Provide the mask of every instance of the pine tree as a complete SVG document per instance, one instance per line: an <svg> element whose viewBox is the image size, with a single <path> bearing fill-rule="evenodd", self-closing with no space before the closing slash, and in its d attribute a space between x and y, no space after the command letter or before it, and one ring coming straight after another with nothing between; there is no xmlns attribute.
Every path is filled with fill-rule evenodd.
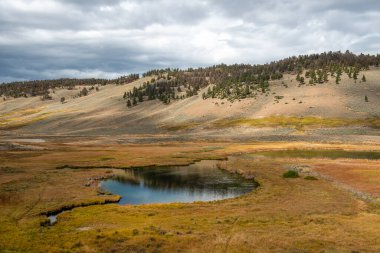
<svg viewBox="0 0 380 253"><path fill-rule="evenodd" d="M323 72L321 70L317 70L317 82L321 84L322 82L323 84Z"/></svg>
<svg viewBox="0 0 380 253"><path fill-rule="evenodd" d="M365 96L365 102L369 102L369 100L366 94Z"/></svg>
<svg viewBox="0 0 380 253"><path fill-rule="evenodd" d="M337 74L335 81L336 85L337 83L338 85L341 80L340 76L338 75Z"/></svg>
<svg viewBox="0 0 380 253"><path fill-rule="evenodd" d="M123 96L123 99L126 99L127 97L127 93L125 92Z"/></svg>
<svg viewBox="0 0 380 253"><path fill-rule="evenodd" d="M80 96L87 96L88 95L88 91L85 86L81 91L80 94Z"/></svg>
<svg viewBox="0 0 380 253"><path fill-rule="evenodd" d="M245 89L244 94L246 98L250 93L249 87L247 83L245 86Z"/></svg>
<svg viewBox="0 0 380 253"><path fill-rule="evenodd" d="M299 79L301 85L305 84L305 81L304 77L300 77L300 81Z"/></svg>
<svg viewBox="0 0 380 253"><path fill-rule="evenodd" d="M353 76L353 78L355 82L355 84L358 78L358 72L354 71Z"/></svg>
<svg viewBox="0 0 380 253"><path fill-rule="evenodd" d="M133 97L133 103L132 101L133 106L137 105L137 102L136 97Z"/></svg>
<svg viewBox="0 0 380 253"><path fill-rule="evenodd" d="M366 78L364 74L362 77L362 82L366 82Z"/></svg>
<svg viewBox="0 0 380 253"><path fill-rule="evenodd" d="M337 83L338 85L341 80L342 70L339 68L337 71L336 78L335 83L336 81L336 85Z"/></svg>
<svg viewBox="0 0 380 253"><path fill-rule="evenodd" d="M130 100L128 98L127 103L127 107L131 107L132 105Z"/></svg>
<svg viewBox="0 0 380 253"><path fill-rule="evenodd" d="M297 73L296 80L296 81L300 82L300 73Z"/></svg>
<svg viewBox="0 0 380 253"><path fill-rule="evenodd" d="M326 70L323 74L323 82L328 82L328 74Z"/></svg>

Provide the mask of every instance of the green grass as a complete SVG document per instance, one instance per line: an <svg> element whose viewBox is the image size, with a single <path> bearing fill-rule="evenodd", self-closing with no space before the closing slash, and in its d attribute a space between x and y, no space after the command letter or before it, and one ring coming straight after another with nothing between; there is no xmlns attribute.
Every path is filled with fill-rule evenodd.
<svg viewBox="0 0 380 253"><path fill-rule="evenodd" d="M285 178L298 178L299 176L298 172L293 170L290 170L286 172L283 174L284 179Z"/></svg>

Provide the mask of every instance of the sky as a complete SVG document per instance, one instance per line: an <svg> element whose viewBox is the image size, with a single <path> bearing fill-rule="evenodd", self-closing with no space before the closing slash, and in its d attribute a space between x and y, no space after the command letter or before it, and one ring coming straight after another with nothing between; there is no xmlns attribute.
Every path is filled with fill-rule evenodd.
<svg viewBox="0 0 380 253"><path fill-rule="evenodd" d="M260 64L295 55L315 53L327 51L347 51L375 54L380 53L380 0L268 0L264 1L252 0L106 0L0 0L0 83L21 80L52 79L65 77L72 78L111 78L130 73L141 73L154 68L208 66L221 63L231 64L236 63Z"/></svg>

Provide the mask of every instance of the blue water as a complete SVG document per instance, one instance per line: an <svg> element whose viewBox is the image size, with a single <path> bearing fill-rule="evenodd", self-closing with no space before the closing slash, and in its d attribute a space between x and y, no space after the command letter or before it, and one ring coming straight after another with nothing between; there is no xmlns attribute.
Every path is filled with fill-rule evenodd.
<svg viewBox="0 0 380 253"><path fill-rule="evenodd" d="M175 202L211 201L235 197L251 191L256 187L256 183L252 180L248 180L234 173L228 172L219 168L225 166L226 161L202 161L188 166L171 166L128 169L118 176L114 178L106 180L101 183L102 188L114 194L122 196L120 204L168 203Z"/></svg>

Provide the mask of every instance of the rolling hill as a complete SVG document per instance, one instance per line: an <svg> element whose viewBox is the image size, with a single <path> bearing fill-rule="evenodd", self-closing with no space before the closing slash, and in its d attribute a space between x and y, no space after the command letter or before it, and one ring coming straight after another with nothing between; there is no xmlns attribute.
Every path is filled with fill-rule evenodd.
<svg viewBox="0 0 380 253"><path fill-rule="evenodd" d="M174 138L179 140L185 138L196 139L200 138L229 139L273 139L277 140L283 138L308 139L340 136L344 136L353 140L364 141L379 140L380 130L380 67L368 66L360 71L358 81L343 73L338 85L333 74L326 81L316 84L310 82L300 83L300 76L307 76L308 68L296 73L287 71L279 77L267 80L268 88L264 91L252 85L249 91L251 96L234 98L204 97L216 85L212 82L198 86L193 95L186 95L186 84L178 84L179 90L172 88L174 96L178 96L169 103L163 103L157 99L149 100L144 92L143 102L133 106L127 106L127 100L132 99L126 96L155 80L169 80L169 70L153 71L134 81L124 83L112 82L106 85L96 84L49 88L48 93L51 98L43 100L38 96L27 96L15 98L3 95L0 104L0 128L3 135L46 135L63 136L67 135L94 136L123 136L129 139L153 135L162 138ZM86 96L81 94L84 88L87 92ZM188 85L188 90L192 91L192 86ZM180 80L178 77L171 80ZM65 101L60 100L64 97Z"/></svg>

